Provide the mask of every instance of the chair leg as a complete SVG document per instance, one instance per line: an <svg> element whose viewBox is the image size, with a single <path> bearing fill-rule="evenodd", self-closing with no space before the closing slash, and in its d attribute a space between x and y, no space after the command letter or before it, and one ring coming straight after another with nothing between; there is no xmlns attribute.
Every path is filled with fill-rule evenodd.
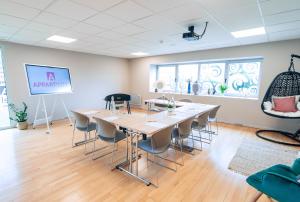
<svg viewBox="0 0 300 202"><path fill-rule="evenodd" d="M91 139L91 136L89 131L87 134L88 136L88 140L86 137L86 141L89 141L85 143L87 144L84 144L87 145ZM90 152L85 151L85 155L91 154L90 153ZM86 146L85 145L85 148L86 150Z"/></svg>
<svg viewBox="0 0 300 202"><path fill-rule="evenodd" d="M207 123L208 132L209 134L213 133L213 131L212 131L212 125L211 125L211 122L209 122ZM209 135L210 136L210 135Z"/></svg>
<svg viewBox="0 0 300 202"><path fill-rule="evenodd" d="M215 122L216 125L217 133L215 134L219 135L219 131L218 133L219 130L217 118Z"/></svg>
<svg viewBox="0 0 300 202"><path fill-rule="evenodd" d="M157 169L155 174L156 178L156 184L153 184L154 186L158 188L159 186L158 175L158 171ZM156 161L155 157L157 156L155 155L153 155L153 160L154 164Z"/></svg>
<svg viewBox="0 0 300 202"><path fill-rule="evenodd" d="M73 129L72 143L72 147L74 147L74 143L75 133L75 123Z"/></svg>
<svg viewBox="0 0 300 202"><path fill-rule="evenodd" d="M210 141L212 141L212 137L213 133L211 123L210 125L210 129L209 127L210 132L209 133L210 137Z"/></svg>
<svg viewBox="0 0 300 202"><path fill-rule="evenodd" d="M128 148L129 150L128 143L128 135L129 134L125 133L126 137L126 158L127 162L129 159L129 155Z"/></svg>
<svg viewBox="0 0 300 202"><path fill-rule="evenodd" d="M202 143L203 145L202 140L201 131L199 129L199 138L201 147L201 151L203 148Z"/></svg>
<svg viewBox="0 0 300 202"><path fill-rule="evenodd" d="M194 151L195 147L194 138L193 130L191 131L192 135L192 140L193 150L192 154L194 155Z"/></svg>
<svg viewBox="0 0 300 202"><path fill-rule="evenodd" d="M177 151L178 150L174 149L175 153L174 161L175 167L176 172L177 170L177 158L178 156Z"/></svg>
<svg viewBox="0 0 300 202"><path fill-rule="evenodd" d="M95 160L94 155L95 157L95 148L96 138L94 142L93 152L92 159Z"/></svg>
<svg viewBox="0 0 300 202"><path fill-rule="evenodd" d="M87 132L84 132L85 140L85 144L84 142L85 148L84 154L85 152L86 154L86 150L87 140Z"/></svg>
<svg viewBox="0 0 300 202"><path fill-rule="evenodd" d="M113 148L111 158L111 170L115 169L114 168L114 155L115 147L116 143L114 141L113 146Z"/></svg>
<svg viewBox="0 0 300 202"><path fill-rule="evenodd" d="M209 139L210 143L212 140L212 131L210 126L212 125L208 124L207 124L205 128L206 131L208 131Z"/></svg>
<svg viewBox="0 0 300 202"><path fill-rule="evenodd" d="M148 165L149 157L148 152L146 152L146 161L147 167L148 169Z"/></svg>
<svg viewBox="0 0 300 202"><path fill-rule="evenodd" d="M198 128L199 137L201 146L201 151L202 149L202 137L200 128Z"/></svg>
<svg viewBox="0 0 300 202"><path fill-rule="evenodd" d="M183 139L180 138L179 142L180 141L181 158L182 158L182 165L184 165L183 152Z"/></svg>

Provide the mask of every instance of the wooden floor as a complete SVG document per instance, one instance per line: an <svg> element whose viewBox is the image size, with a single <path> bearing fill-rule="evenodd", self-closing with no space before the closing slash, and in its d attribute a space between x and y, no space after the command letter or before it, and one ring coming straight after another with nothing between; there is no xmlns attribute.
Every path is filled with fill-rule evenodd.
<svg viewBox="0 0 300 202"><path fill-rule="evenodd" d="M84 155L84 146L71 148L72 128L64 120L53 125L52 134L45 134L45 129L43 128L33 130L21 131L14 129L0 131L0 201L119 201L191 201L238 202L247 201L255 191L247 185L243 176L227 169L228 165L244 137L252 137L256 139L254 133L256 129L224 124L220 124L219 135L213 137L212 145L206 145L202 151L197 151L194 155L184 154L185 166L179 166L176 172L146 164L144 154L140 161L140 173L153 180L157 180L154 170L159 172L158 180L159 188L147 186L133 178L117 170L110 171L110 156L93 161L90 156ZM120 144L118 150L118 158L122 157L125 143ZM259 201L264 202L271 200L263 196ZM79 139L83 135L77 131L76 135Z"/></svg>

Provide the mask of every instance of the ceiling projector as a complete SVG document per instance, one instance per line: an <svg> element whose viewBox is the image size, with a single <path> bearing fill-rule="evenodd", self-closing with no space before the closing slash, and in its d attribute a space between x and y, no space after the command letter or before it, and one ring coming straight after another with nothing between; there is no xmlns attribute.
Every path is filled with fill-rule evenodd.
<svg viewBox="0 0 300 202"><path fill-rule="evenodd" d="M189 26L188 28L189 32L183 33L182 38L188 41L195 41L201 39L204 35L205 34L208 23L209 22L205 22L205 27L202 33L201 35L200 33L200 35L194 32L194 26Z"/></svg>

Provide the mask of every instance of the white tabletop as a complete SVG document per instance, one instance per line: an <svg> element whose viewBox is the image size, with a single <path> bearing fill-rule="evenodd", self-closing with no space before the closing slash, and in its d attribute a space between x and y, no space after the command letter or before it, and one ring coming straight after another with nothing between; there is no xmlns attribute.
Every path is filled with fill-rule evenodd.
<svg viewBox="0 0 300 202"><path fill-rule="evenodd" d="M161 130L170 126L175 125L184 121L190 118L200 115L217 107L216 105L211 105L195 103L176 102L180 107L177 108L172 112L165 111L153 114L128 114L124 112L114 112L104 109L84 109L74 110L80 113L84 114L90 117L90 118L94 117L105 120L116 125L135 131L139 133L143 133L149 135L151 135ZM151 99L144 102L158 103L162 103L167 101L156 99Z"/></svg>

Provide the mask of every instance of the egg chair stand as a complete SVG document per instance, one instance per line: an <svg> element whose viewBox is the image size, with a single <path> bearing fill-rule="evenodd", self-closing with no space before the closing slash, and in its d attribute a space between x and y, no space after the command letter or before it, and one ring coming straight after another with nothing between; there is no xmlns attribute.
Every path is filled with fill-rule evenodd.
<svg viewBox="0 0 300 202"><path fill-rule="evenodd" d="M264 109L264 102L268 101L272 102L272 96L279 96L279 97L300 95L300 73L295 71L294 64L294 58L300 59L299 55L292 54L290 64L288 71L283 72L277 75L270 85L263 99L261 106L262 111L266 114L273 117L285 119L300 119L300 116L289 116L274 114L265 110ZM256 131L256 135L261 138L268 141L280 144L294 146L300 146L300 129L293 133L277 130L260 130ZM281 135L285 136L295 141L295 143L284 141L276 140L269 137L266 133L277 133Z"/></svg>
<svg viewBox="0 0 300 202"><path fill-rule="evenodd" d="M299 133L297 133L299 130L294 134L289 132L276 130L259 130L255 132L258 137L271 142L280 144L284 145L295 146L300 146L300 140ZM286 136L296 142L294 143L287 142L285 141L281 141L270 138L266 135L267 136L262 135L265 133L277 133L281 135Z"/></svg>

